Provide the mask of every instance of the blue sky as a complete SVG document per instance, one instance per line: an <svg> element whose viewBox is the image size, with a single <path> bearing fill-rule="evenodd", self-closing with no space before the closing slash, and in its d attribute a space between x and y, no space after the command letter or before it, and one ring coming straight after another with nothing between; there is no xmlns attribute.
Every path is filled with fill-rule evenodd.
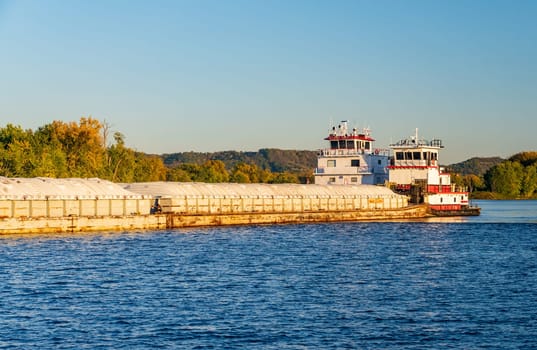
<svg viewBox="0 0 537 350"><path fill-rule="evenodd" d="M325 145L323 140L332 124L348 119L351 126L371 127L379 148L412 134L417 127L424 138L441 138L446 148L441 156L442 164L454 163L476 156L509 156L521 150L537 150L537 1L395 1L234 0L222 1L50 1L0 0L0 125L10 123L33 129L56 120L77 121L84 115L106 120L114 130L125 134L127 146L149 153L238 150L247 151L269 148L317 150Z"/></svg>

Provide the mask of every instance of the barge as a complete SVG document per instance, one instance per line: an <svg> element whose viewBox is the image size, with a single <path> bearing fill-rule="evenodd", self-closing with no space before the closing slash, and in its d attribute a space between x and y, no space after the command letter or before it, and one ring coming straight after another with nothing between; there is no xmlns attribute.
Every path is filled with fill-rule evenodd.
<svg viewBox="0 0 537 350"><path fill-rule="evenodd" d="M414 136L391 145L391 150L374 148L369 129L349 131L347 121L343 121L337 128L333 127L326 139L330 147L319 151L314 184L263 184L158 182L119 184L96 178L90 179L12 178L0 177L0 234L105 231L114 230L172 229L181 227L350 221L394 221L425 218L433 216L455 216L480 215L480 208L470 205L468 192L450 183L450 175L438 164L438 152L443 147L440 140L425 141L418 138L417 129Z"/></svg>
<svg viewBox="0 0 537 350"><path fill-rule="evenodd" d="M91 179L9 178L0 178L0 234L71 232L153 230L205 226L329 222L344 221L367 221L420 219L429 215L424 205L410 205L407 196L395 193L386 187L369 185L344 186L330 185L201 183L159 182L119 184L96 178Z"/></svg>

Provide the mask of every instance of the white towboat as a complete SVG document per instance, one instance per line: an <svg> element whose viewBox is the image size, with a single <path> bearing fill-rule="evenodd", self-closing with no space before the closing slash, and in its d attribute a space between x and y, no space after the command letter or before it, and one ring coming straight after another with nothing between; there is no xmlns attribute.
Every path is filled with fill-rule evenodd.
<svg viewBox="0 0 537 350"><path fill-rule="evenodd" d="M317 166L314 172L316 184L352 184L387 185L396 192L410 196L410 202L417 204L426 203L431 213L438 216L457 216L480 215L480 208L470 205L468 191L451 183L451 176L439 165L438 158L439 150L443 148L442 141L437 139L429 141L419 139L417 128L415 135L390 145L390 149L380 149L373 146L374 140L371 136L369 128L361 131L355 129L349 130L348 121L344 120L337 127L333 127L325 139L329 142L329 147L318 151Z"/></svg>
<svg viewBox="0 0 537 350"><path fill-rule="evenodd" d="M318 158L317 167L314 172L316 184L383 184L388 180L389 150L374 148L373 145L375 140L371 137L370 130L366 128L360 131L355 128L351 130L348 129L348 121L341 122L337 128L334 126L325 139L329 142L329 147L318 151Z"/></svg>

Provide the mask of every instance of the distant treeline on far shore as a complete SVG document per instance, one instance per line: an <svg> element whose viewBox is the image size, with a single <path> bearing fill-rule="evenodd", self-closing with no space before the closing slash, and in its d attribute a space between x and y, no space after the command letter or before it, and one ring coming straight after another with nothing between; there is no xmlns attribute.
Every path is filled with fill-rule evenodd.
<svg viewBox="0 0 537 350"><path fill-rule="evenodd" d="M77 122L54 121L33 130L10 124L0 128L0 176L13 177L50 177L55 178L78 177L84 178L97 177L115 182L170 181L191 182L282 183L304 183L313 182L313 170L316 165L316 151L302 150L262 149L256 152L227 151L210 153L186 152L158 155L153 155L133 150L125 145L125 136L119 132L113 132L108 124L92 118L83 117ZM537 198L537 152L521 152L506 160L499 158L474 158L448 167L452 173L452 183L468 186L474 198Z"/></svg>

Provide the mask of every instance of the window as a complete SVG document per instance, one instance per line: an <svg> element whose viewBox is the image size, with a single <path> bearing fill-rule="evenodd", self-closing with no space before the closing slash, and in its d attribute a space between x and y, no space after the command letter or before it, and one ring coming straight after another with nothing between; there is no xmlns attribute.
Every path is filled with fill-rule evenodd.
<svg viewBox="0 0 537 350"><path fill-rule="evenodd" d="M336 167L336 160L327 160L327 167Z"/></svg>
<svg viewBox="0 0 537 350"><path fill-rule="evenodd" d="M354 167L359 167L360 165L360 160L358 159L352 159L351 162L351 166Z"/></svg>
<svg viewBox="0 0 537 350"><path fill-rule="evenodd" d="M331 148L332 149L337 149L338 147L338 141L332 141L330 142Z"/></svg>
<svg viewBox="0 0 537 350"><path fill-rule="evenodd" d="M404 156L403 152L396 152L396 160L404 160Z"/></svg>
<svg viewBox="0 0 537 350"><path fill-rule="evenodd" d="M329 180L330 183L335 183L335 177L330 177Z"/></svg>
<svg viewBox="0 0 537 350"><path fill-rule="evenodd" d="M356 177L351 177L351 183L357 183L358 182L358 178Z"/></svg>
<svg viewBox="0 0 537 350"><path fill-rule="evenodd" d="M413 159L416 160L420 160L421 158L421 152L413 152Z"/></svg>
<svg viewBox="0 0 537 350"><path fill-rule="evenodd" d="M366 150L370 150L370 142L365 142L365 148Z"/></svg>
<svg viewBox="0 0 537 350"><path fill-rule="evenodd" d="M382 165L382 161L380 158L378 161L378 165Z"/></svg>
<svg viewBox="0 0 537 350"><path fill-rule="evenodd" d="M412 152L405 152L405 159L408 160L412 160Z"/></svg>

